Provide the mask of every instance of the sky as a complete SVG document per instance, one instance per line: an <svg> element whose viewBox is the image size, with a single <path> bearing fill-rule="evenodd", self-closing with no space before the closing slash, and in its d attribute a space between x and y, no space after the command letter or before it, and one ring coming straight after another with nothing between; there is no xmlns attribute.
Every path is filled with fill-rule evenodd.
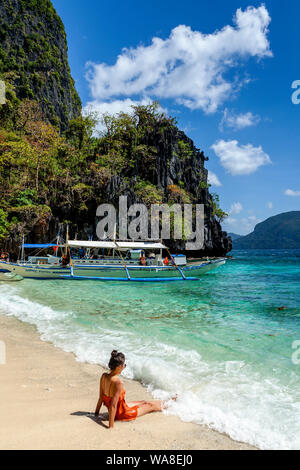
<svg viewBox="0 0 300 470"><path fill-rule="evenodd" d="M204 1L152 0L146 3L134 0L105 2L97 0L51 0L64 23L67 35L71 71L85 110L114 113L130 110L132 104L159 101L163 110L177 120L178 124L210 160L206 162L212 191L219 194L221 207L230 215L222 225L224 230L240 234L250 233L256 224L273 215L294 210L300 210L300 135L299 131L300 111L299 28L300 2L296 0L268 0L263 3L259 1L214 0Z"/></svg>

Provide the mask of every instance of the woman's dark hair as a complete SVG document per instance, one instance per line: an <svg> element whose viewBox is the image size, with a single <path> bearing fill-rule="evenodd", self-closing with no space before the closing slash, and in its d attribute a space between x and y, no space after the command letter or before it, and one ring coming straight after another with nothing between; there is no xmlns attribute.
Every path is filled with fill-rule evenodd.
<svg viewBox="0 0 300 470"><path fill-rule="evenodd" d="M125 362L125 356L123 353L116 351L118 350L113 350L111 354L111 357L108 365L111 370L113 370L117 367L123 365Z"/></svg>

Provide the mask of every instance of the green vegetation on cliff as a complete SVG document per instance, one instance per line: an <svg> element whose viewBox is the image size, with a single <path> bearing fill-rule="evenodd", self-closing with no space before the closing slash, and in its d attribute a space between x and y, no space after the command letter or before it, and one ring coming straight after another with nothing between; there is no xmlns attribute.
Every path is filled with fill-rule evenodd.
<svg viewBox="0 0 300 470"><path fill-rule="evenodd" d="M79 117L71 120L65 132L61 135L57 128L44 120L38 103L26 99L13 106L7 105L6 114L3 109L0 118L0 206L2 210L0 217L0 238L8 237L10 247L19 242L23 233L36 241L45 241L54 236L59 222L69 221L73 232L79 233L94 220L97 206L104 202L118 203L120 194L128 194L129 203L142 202L148 205L155 203L189 203L204 202L206 209L206 222L210 230L210 239L213 249L220 243L219 252L227 250L226 239L214 217L220 217L218 198L208 193L207 172L204 167L205 157L177 127L174 120L159 112L157 104L134 107L132 115L122 113L114 117L107 115L103 119L105 130L100 137L94 137L94 131L98 120L93 116ZM182 145L184 141L186 157L182 160ZM198 185L203 180L206 185ZM12 88L12 101L14 92Z"/></svg>
<svg viewBox="0 0 300 470"><path fill-rule="evenodd" d="M61 129L65 129L69 119L80 115L81 103L75 88L68 63L66 35L63 23L57 14L50 0L1 0L0 5L0 78L5 80L9 84L14 85L16 98L22 100L28 98L39 102L46 118L53 124L58 125Z"/></svg>
<svg viewBox="0 0 300 470"><path fill-rule="evenodd" d="M95 116L81 116L81 106L68 65L66 36L63 24L54 9L50 0L0 0L0 80L4 80L6 85L6 104L0 106L0 244L16 255L23 233L29 242L46 242L54 239L61 223L68 222L71 235L86 238L90 234L95 234L96 209L99 204L108 202L118 205L119 195L127 195L129 205L141 201L148 206L154 203L181 204L202 202L205 206L205 244L202 254L224 255L231 248L230 242L219 223L226 214L220 209L218 195L210 195L205 164L206 157L183 132L178 129L175 120L160 112L157 104L133 107L132 113L103 117L104 130L100 137L95 137L97 121ZM173 249L182 249L184 245L174 241Z"/></svg>

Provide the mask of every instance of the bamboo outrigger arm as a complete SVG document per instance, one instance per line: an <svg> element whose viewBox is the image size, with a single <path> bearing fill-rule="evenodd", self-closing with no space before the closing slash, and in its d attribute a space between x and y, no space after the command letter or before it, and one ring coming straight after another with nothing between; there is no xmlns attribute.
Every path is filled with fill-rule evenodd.
<svg viewBox="0 0 300 470"><path fill-rule="evenodd" d="M166 248L166 249L174 264L176 268L179 272L181 275L184 281L185 279L186 281L186 278L180 267L177 265L174 258L167 247Z"/></svg>
<svg viewBox="0 0 300 470"><path fill-rule="evenodd" d="M115 240L114 242L116 246L121 259L125 270L127 275L128 280L131 281L131 279L127 266L123 257L121 253L121 251L117 242Z"/></svg>

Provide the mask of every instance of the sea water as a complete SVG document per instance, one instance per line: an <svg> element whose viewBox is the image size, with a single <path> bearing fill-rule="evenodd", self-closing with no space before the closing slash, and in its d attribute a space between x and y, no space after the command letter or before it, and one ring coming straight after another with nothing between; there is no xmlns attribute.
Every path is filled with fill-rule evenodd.
<svg viewBox="0 0 300 470"><path fill-rule="evenodd" d="M155 398L168 398L177 392L178 400L169 407L168 413L178 415L182 420L207 425L236 439L255 445L263 449L300 449L300 365L293 358L300 358L293 346L300 340L300 251L251 250L231 252L234 258L225 265L203 276L199 282L139 283L61 280L47 281L27 280L17 283L0 283L0 313L13 316L37 326L42 338L65 350L75 352L77 360L106 365L113 348L125 352L127 366L124 376L138 380L147 386Z"/></svg>

